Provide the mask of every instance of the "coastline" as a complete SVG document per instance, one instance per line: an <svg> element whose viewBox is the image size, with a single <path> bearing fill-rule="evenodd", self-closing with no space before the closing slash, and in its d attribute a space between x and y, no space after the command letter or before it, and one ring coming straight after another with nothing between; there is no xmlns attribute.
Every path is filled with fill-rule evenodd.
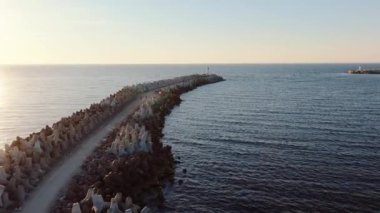
<svg viewBox="0 0 380 213"><path fill-rule="evenodd" d="M124 110L113 119L109 122L102 125L90 136L85 139L79 146L74 148L70 154L64 160L54 167L50 173L45 177L43 179L37 188L32 192L31 196L22 207L22 212L29 212L33 209L34 210L40 210L40 212L48 212L49 206L44 203L49 203L54 202L55 199L60 190L62 185L75 174L77 173L80 165L91 152L99 145L95 142L103 140L107 133L113 129L121 121L123 116L127 116L134 111L137 106L139 100L135 100Z"/></svg>
<svg viewBox="0 0 380 213"><path fill-rule="evenodd" d="M90 108L73 113L70 117L66 117L57 122L51 127L47 126L38 133L33 133L25 139L18 137L0 153L0 158L1 164L0 169L1 189L0 193L3 209L22 209L22 212L27 212L34 211L43 212L48 211L48 207L59 191L67 182L71 176L77 172L80 164L97 146L97 141L101 141L107 134L112 129L124 118L134 112L141 102L141 97L148 97L154 94L154 90L165 88L171 88L191 81L195 79L208 79L211 75L192 75L167 80L135 85L131 87L125 87L116 93L96 104L92 104Z"/></svg>
<svg viewBox="0 0 380 213"><path fill-rule="evenodd" d="M83 165L80 173L72 178L69 185L61 194L60 198L52 208L52 212L91 212L91 207L96 207L99 211L106 209L118 209L122 208L123 212L129 209L133 212L145 212L152 208L161 207L164 200L162 189L164 183L168 182L172 184L174 181L174 174L175 162L170 146L162 144L161 139L166 115L170 114L171 110L181 102L180 95L197 87L214 82L203 81L198 84L183 85L168 89L160 90L157 94L157 99L151 103L152 113L146 117L134 116L139 113L137 109L134 114L129 116L121 123L119 127L115 128L95 151L89 156ZM151 133L151 147L148 151L140 150L132 153L120 155L114 153L110 150L117 139L131 123L135 125L144 126L144 129ZM94 201L95 197L100 197L102 202Z"/></svg>

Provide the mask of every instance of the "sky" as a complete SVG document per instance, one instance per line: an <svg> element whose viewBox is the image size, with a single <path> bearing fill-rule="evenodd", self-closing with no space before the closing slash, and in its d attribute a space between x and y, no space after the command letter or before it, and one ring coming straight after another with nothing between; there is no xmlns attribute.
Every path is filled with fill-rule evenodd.
<svg viewBox="0 0 380 213"><path fill-rule="evenodd" d="M380 62L380 0L168 0L14 0L0 0L0 64L117 64L226 63L347 63Z"/></svg>

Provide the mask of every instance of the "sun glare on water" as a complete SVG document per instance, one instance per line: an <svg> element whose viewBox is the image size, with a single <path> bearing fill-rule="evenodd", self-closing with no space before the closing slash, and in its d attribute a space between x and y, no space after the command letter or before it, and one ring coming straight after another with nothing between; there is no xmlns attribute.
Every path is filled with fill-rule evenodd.
<svg viewBox="0 0 380 213"><path fill-rule="evenodd" d="M6 90L5 82L4 80L4 76L0 74L0 108L5 106Z"/></svg>

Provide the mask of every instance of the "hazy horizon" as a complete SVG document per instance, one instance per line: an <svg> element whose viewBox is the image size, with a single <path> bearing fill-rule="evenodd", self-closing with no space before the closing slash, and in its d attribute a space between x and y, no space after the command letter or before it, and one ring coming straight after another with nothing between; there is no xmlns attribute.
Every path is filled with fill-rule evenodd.
<svg viewBox="0 0 380 213"><path fill-rule="evenodd" d="M22 1L0 0L0 65L34 65L49 64L53 65L74 64L224 64L325 64L346 63L350 64L371 63L380 63L380 31L378 27L380 18L380 2L373 0L337 0L333 1L323 0L317 1L289 0L285 2L263 0L251 1L247 0L229 1L224 0L164 1L136 1L130 0L105 2L97 0L93 1L50 1L46 0Z"/></svg>
<svg viewBox="0 0 380 213"><path fill-rule="evenodd" d="M356 65L375 65L380 64L380 62L310 62L312 63L304 62L292 62L284 63L280 62L266 63L261 63L257 62L259 63L39 63L31 64L33 63L27 64L0 64L0 66L111 66L136 65L140 65L144 66L153 65L159 66L160 65L201 65L207 66L220 65L330 65L328 64L335 65L351 65L349 64Z"/></svg>

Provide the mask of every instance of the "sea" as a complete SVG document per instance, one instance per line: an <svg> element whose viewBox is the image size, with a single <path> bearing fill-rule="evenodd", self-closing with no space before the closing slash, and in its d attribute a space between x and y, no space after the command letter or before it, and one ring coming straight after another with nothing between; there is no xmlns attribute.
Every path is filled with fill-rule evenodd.
<svg viewBox="0 0 380 213"><path fill-rule="evenodd" d="M181 96L183 101L166 119L163 142L170 146L178 163L176 167L176 182L171 186L165 188L165 212L380 212L380 75L350 75L345 71L357 68L359 64L221 64L199 65L24 65L0 67L0 146L10 143L18 136L24 137L77 111L97 102L127 85L197 73L215 73L224 77L226 81L200 87ZM364 68L380 68L380 64L360 64Z"/></svg>

